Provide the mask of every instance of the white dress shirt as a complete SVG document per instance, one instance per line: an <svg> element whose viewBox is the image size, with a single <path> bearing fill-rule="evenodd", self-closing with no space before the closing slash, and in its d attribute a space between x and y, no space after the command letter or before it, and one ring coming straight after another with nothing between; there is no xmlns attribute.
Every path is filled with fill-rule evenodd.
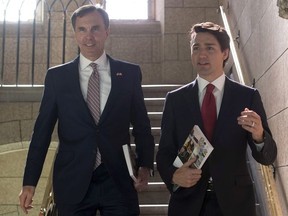
<svg viewBox="0 0 288 216"><path fill-rule="evenodd" d="M213 93L215 98L217 111L217 118L219 113L222 101L224 90L225 79L225 75L224 74L222 75L211 83L212 84L215 86ZM202 78L198 76L197 78L198 86L198 93L199 103L201 107L206 91L206 87L209 82Z"/></svg>
<svg viewBox="0 0 288 216"><path fill-rule="evenodd" d="M217 114L217 118L221 107L222 100L224 92L225 76L224 72L223 74L211 83L212 84L215 86L213 92L216 102ZM197 75L198 89L198 93L199 103L201 107L202 105L203 100L206 92L206 86L210 83L206 80L198 76ZM258 151L261 151L264 145L264 142L257 144L255 144ZM237 119L234 120L237 121ZM240 113L239 114L240 116Z"/></svg>
<svg viewBox="0 0 288 216"><path fill-rule="evenodd" d="M94 62L95 64L96 62L100 80L100 105L101 113L102 113L105 107L111 88L111 73L109 61L107 57L105 52L103 52L103 54ZM84 98L86 101L87 96L87 92L89 79L93 71L92 67L88 65L93 62L90 60L86 58L80 53L79 68L79 75L81 90Z"/></svg>

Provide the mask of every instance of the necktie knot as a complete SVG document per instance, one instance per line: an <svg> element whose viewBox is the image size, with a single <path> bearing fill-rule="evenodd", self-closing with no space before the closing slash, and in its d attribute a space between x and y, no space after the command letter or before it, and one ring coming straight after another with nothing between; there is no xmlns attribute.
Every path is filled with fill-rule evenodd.
<svg viewBox="0 0 288 216"><path fill-rule="evenodd" d="M96 70L97 70L97 64L92 62L93 63L88 64L92 67L93 71Z"/></svg>
<svg viewBox="0 0 288 216"><path fill-rule="evenodd" d="M206 93L210 93L208 94L212 93L215 87L213 84L209 83L206 87Z"/></svg>

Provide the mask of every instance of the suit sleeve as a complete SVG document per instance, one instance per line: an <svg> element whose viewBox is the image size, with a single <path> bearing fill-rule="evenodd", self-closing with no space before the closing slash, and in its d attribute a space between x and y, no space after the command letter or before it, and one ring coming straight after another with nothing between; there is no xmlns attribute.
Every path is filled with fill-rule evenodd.
<svg viewBox="0 0 288 216"><path fill-rule="evenodd" d="M263 104L259 93L256 89L253 98L253 102L251 108L253 110L259 115L260 115L262 123L264 130L264 145L261 151L257 151L255 144L252 139L252 138L251 134L248 141L252 151L252 154L256 161L264 165L271 165L275 160L277 156L277 148L274 138L273 140L272 134L268 125L267 119Z"/></svg>
<svg viewBox="0 0 288 216"><path fill-rule="evenodd" d="M139 66L135 66L135 75L133 95L131 114L131 123L133 127L132 134L135 140L137 157L137 165L140 167L147 167L153 170L154 154L154 147L155 149L154 139L151 132L151 128L150 121L148 117L147 110L144 101L144 97L141 85L142 76L141 75L141 71Z"/></svg>
<svg viewBox="0 0 288 216"><path fill-rule="evenodd" d="M173 163L177 155L178 149L175 139L176 139L174 135L175 131L175 124L174 120L176 117L174 116L173 109L173 102L168 92L166 99L163 114L161 125L161 135L160 140L159 147L156 158L157 164L157 168L159 172L161 177L166 185L169 191L172 193L173 189L172 179L173 175L177 168L173 166Z"/></svg>
<svg viewBox="0 0 288 216"><path fill-rule="evenodd" d="M50 144L51 138L57 119L57 112L55 100L55 96L53 88L52 75L48 70L45 80L45 84L44 93L42 99L38 116L36 120L29 148L25 169L23 182L23 186L27 185L36 186L40 177L48 149Z"/></svg>

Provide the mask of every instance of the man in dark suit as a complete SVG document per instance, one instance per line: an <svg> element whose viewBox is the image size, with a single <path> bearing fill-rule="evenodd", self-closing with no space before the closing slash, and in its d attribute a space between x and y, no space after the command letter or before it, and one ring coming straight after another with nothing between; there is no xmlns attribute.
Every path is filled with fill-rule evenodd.
<svg viewBox="0 0 288 216"><path fill-rule="evenodd" d="M139 206L137 192L147 185L150 172L153 167L154 142L141 88L141 71L138 65L116 60L107 55L104 50L104 45L109 33L109 16L103 9L90 5L80 7L74 12L71 18L76 40L80 50L80 55L74 60L66 64L54 67L48 70L45 81L45 87L38 117L35 124L34 131L30 145L25 170L22 190L20 194L20 206L26 214L32 206L32 201L51 139L51 135L55 125L58 120L58 129L59 145L55 161L53 175L53 189L59 216L70 216L95 215L98 209L102 215L119 215L126 216L139 215ZM133 128L132 133L135 139L137 156L138 174L137 180L134 184L128 172L122 148L123 144L130 144L130 124ZM101 115L99 120L95 120L94 113L86 100L88 96L90 78L93 71L98 71L100 82L100 106ZM97 156L100 151L100 164L95 165ZM97 64L97 69L92 69L91 62ZM96 100L92 93L92 100Z"/></svg>
<svg viewBox="0 0 288 216"><path fill-rule="evenodd" d="M191 52L192 64L198 75L194 81L178 89L167 94L161 128L162 132L157 157L157 164L159 172L171 194L168 215L173 216L200 216L255 216L255 201L252 181L247 167L246 154L247 144L251 147L253 157L258 162L265 165L273 164L277 154L277 149L269 128L260 95L256 89L245 86L231 80L224 75L223 68L229 56L229 37L225 29L214 23L207 22L194 25L191 30ZM194 125L198 125L208 138L208 132L204 124L203 112L201 108L208 83L214 85L213 96L215 103L215 115L216 119L210 141L214 149L201 170L192 168L193 160L188 161L179 168L173 167L173 162ZM179 189L173 191L173 184L180 185Z"/></svg>

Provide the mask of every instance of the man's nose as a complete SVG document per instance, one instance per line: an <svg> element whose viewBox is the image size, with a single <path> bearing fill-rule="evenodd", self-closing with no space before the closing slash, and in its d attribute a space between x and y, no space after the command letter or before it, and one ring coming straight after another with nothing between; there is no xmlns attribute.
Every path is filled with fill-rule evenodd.
<svg viewBox="0 0 288 216"><path fill-rule="evenodd" d="M199 48L199 56L201 57L205 56L203 57L207 56L207 50L204 48Z"/></svg>
<svg viewBox="0 0 288 216"><path fill-rule="evenodd" d="M93 38L93 32L91 31L87 31L85 36L88 38Z"/></svg>

